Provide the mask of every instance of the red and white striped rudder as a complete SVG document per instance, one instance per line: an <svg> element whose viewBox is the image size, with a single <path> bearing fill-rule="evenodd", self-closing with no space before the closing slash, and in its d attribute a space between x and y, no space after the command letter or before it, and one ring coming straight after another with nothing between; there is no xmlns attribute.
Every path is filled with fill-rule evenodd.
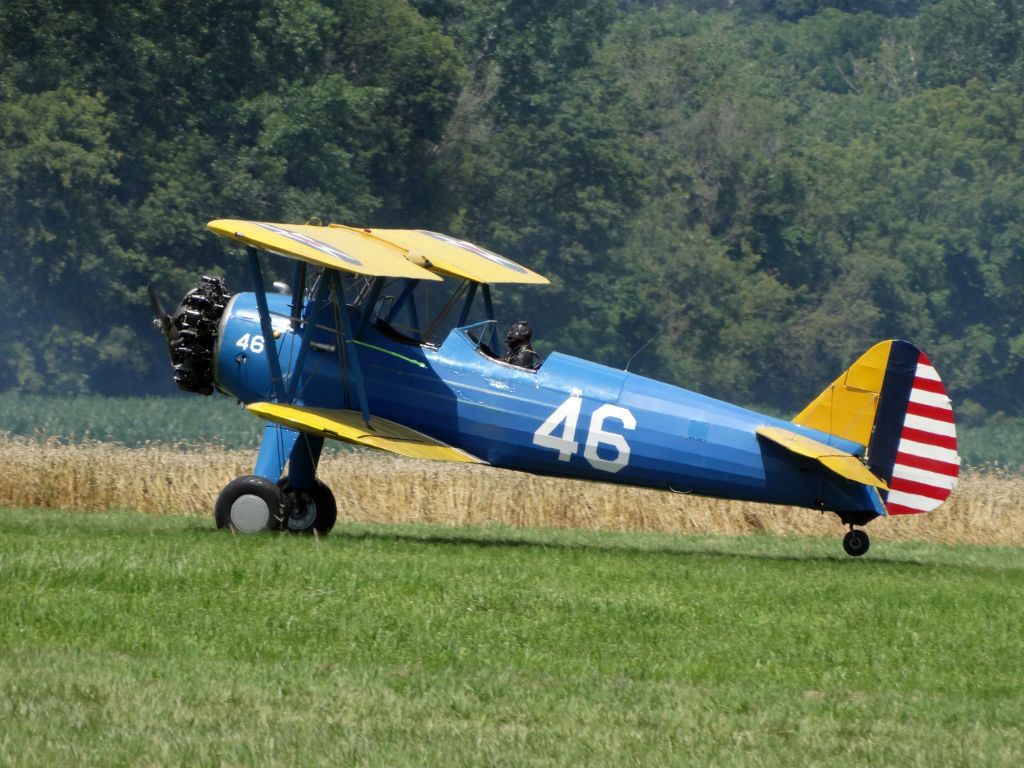
<svg viewBox="0 0 1024 768"><path fill-rule="evenodd" d="M960 458L957 452L957 438L951 401L935 369L924 353L919 350L903 422L900 429L886 502L887 511L891 514L911 514L931 511L941 505L950 495L956 485L960 467Z"/></svg>

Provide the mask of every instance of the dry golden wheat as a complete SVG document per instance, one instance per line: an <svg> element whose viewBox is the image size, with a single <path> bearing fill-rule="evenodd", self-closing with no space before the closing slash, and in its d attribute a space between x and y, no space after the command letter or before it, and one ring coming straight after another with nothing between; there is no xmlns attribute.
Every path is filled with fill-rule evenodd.
<svg viewBox="0 0 1024 768"><path fill-rule="evenodd" d="M843 529L835 516L802 509L713 499L596 483L552 479L478 466L408 460L372 451L325 455L319 474L337 496L340 520L389 523L410 522L726 534L766 531L781 535L833 536ZM70 445L0 436L0 460L6 470L0 478L0 507L37 507L94 511L130 509L159 514L210 515L219 490L233 478L251 471L254 453L208 448L184 451L158 446L131 449L104 443ZM1024 478L1007 473L974 471L965 474L951 500L931 514L894 518L870 529L879 539L1024 546L1024 531L1015 523L1024 498Z"/></svg>

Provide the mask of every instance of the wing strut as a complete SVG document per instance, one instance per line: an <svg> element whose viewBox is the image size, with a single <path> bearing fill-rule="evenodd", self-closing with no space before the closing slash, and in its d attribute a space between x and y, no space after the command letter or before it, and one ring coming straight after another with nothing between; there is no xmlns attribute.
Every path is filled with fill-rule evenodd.
<svg viewBox="0 0 1024 768"><path fill-rule="evenodd" d="M343 336L344 344L338 347L344 350L344 362L348 363L348 367L353 379L352 383L355 389L363 418L369 428L370 422L370 414L365 387L365 381L362 374L358 351L355 345L351 327L346 316L346 309L345 300L340 278L340 273L336 270L327 271L335 297L338 328L339 335Z"/></svg>
<svg viewBox="0 0 1024 768"><path fill-rule="evenodd" d="M358 328L355 334L356 338L362 338L366 327L369 321L384 285L386 279L382 277L376 277L373 281L368 297L363 304L364 308Z"/></svg>
<svg viewBox="0 0 1024 768"><path fill-rule="evenodd" d="M484 302L486 318L489 320L495 320L495 314L489 285L485 284L481 284Z"/></svg>
<svg viewBox="0 0 1024 768"><path fill-rule="evenodd" d="M287 395L287 403L295 403L297 394L300 397L305 363L316 327L316 321L322 307L330 300L330 287L326 281L322 280L317 283L316 293L306 309L305 325L301 334L301 344L289 384Z"/></svg>
<svg viewBox="0 0 1024 768"><path fill-rule="evenodd" d="M453 293L432 322L423 335L423 339L428 342L432 342L435 334L438 329L455 306L461 300L469 285L469 281L463 281Z"/></svg>
<svg viewBox="0 0 1024 768"><path fill-rule="evenodd" d="M292 329L299 327L303 310L303 300L305 292L306 273L307 263L301 260L296 260L296 265L293 290L292 294L293 298L291 317Z"/></svg>
<svg viewBox="0 0 1024 768"><path fill-rule="evenodd" d="M386 320L389 324L393 323L401 311L406 311L408 326L418 336L422 339L422 334L419 329L418 309L416 304L414 291L417 284L412 280L406 282L400 294L390 307Z"/></svg>
<svg viewBox="0 0 1024 768"><path fill-rule="evenodd" d="M271 376L271 395L273 402L281 402L283 394L282 390L283 380L277 346L271 322L257 249L249 245L246 249L248 254L259 315L261 329L265 342L265 348L267 353Z"/></svg>
<svg viewBox="0 0 1024 768"><path fill-rule="evenodd" d="M476 293L479 284L474 282L470 283L465 302L461 311L457 326L461 327L465 325L469 315Z"/></svg>

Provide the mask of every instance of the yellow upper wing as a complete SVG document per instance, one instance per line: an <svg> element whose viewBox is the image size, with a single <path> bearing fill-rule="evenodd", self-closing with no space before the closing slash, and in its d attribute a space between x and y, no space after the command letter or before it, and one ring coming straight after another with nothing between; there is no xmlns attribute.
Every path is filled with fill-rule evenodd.
<svg viewBox="0 0 1024 768"><path fill-rule="evenodd" d="M875 475L855 456L800 434L777 427L763 426L756 430L757 434L799 455L815 460L833 472L849 480L883 489L888 490L886 483Z"/></svg>
<svg viewBox="0 0 1024 768"><path fill-rule="evenodd" d="M549 284L549 279L505 257L466 241L443 234L422 230L388 229L363 230L381 240L403 248L414 263L422 263L432 270L480 283L491 284L509 283L528 284Z"/></svg>
<svg viewBox="0 0 1024 768"><path fill-rule="evenodd" d="M447 275L486 284L508 283L548 284L547 278L489 250L450 236L424 230L362 229L333 224L326 227L223 219L209 222L208 227L219 236L328 268L366 275L409 278L436 281Z"/></svg>
<svg viewBox="0 0 1024 768"><path fill-rule="evenodd" d="M409 278L438 281L440 277L408 260L404 249L368 235L360 231L343 228L258 222L228 219L210 221L207 227L219 236L311 263L315 265L362 275Z"/></svg>
<svg viewBox="0 0 1024 768"><path fill-rule="evenodd" d="M389 451L407 457L473 463L485 463L470 454L403 425L377 417L371 417L369 427L358 411L319 408L261 402L247 405L246 410L262 418L292 429L321 436Z"/></svg>

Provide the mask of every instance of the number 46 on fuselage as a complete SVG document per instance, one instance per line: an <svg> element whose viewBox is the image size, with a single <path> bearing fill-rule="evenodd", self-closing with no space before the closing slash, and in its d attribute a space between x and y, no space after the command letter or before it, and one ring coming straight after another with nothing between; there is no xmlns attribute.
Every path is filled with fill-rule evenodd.
<svg viewBox="0 0 1024 768"><path fill-rule="evenodd" d="M214 509L217 525L248 533L277 529L327 533L336 520L335 498L315 474L325 437L419 458L472 462L541 474L627 484L678 492L830 510L850 529L843 542L848 554L863 555L869 542L861 526L880 516L931 511L944 501L954 487L960 466L951 403L926 355L906 341L883 341L870 349L789 422L653 380L555 352L534 369L504 362L491 295L492 285L548 283L544 277L487 249L435 232L216 220L209 229L246 247L254 290L232 295L220 279L204 277L169 316L151 293L158 324L167 336L177 385L192 392L229 394L267 422L253 473L225 486ZM265 287L259 250L295 260L292 286Z"/></svg>

